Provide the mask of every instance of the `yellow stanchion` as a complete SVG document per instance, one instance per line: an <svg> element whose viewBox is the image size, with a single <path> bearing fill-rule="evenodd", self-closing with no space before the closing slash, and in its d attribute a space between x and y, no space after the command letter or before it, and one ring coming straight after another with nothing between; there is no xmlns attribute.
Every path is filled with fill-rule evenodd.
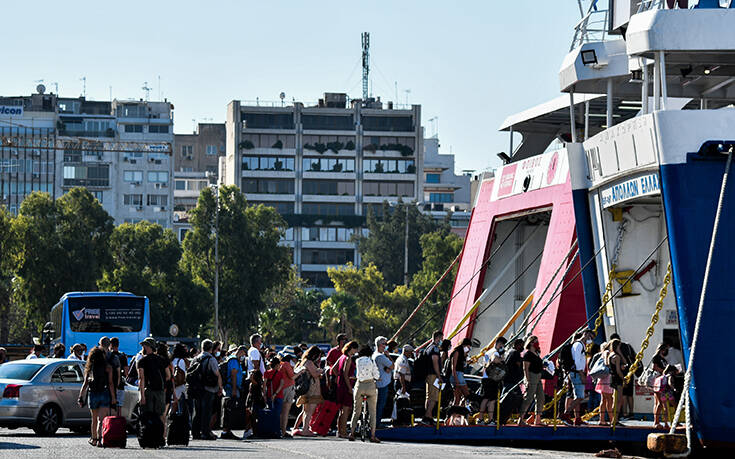
<svg viewBox="0 0 735 459"><path fill-rule="evenodd" d="M554 403L554 407L553 405L554 411L553 426L553 430L556 431L557 430L558 418L558 403Z"/></svg>
<svg viewBox="0 0 735 459"><path fill-rule="evenodd" d="M437 406L436 430L439 431L440 425L441 402L441 395L442 393L441 384L439 384L439 392Z"/></svg>
<svg viewBox="0 0 735 459"><path fill-rule="evenodd" d="M501 391L499 387L498 389L496 403L496 430L500 430L500 405Z"/></svg>

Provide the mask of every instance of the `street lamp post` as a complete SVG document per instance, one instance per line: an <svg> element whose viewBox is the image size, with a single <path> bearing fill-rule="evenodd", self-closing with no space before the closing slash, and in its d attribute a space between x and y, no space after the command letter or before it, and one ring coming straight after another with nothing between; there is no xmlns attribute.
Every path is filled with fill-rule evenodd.
<svg viewBox="0 0 735 459"><path fill-rule="evenodd" d="M408 263L408 249L409 227L409 208L408 204L405 204L405 227L404 250L404 285L408 286L408 274L409 270Z"/></svg>
<svg viewBox="0 0 735 459"><path fill-rule="evenodd" d="M208 173L207 175L215 192L215 262L214 285L214 316L215 336L220 339L219 318L219 263L218 244L219 222L219 192L218 185L216 182L216 176L212 173Z"/></svg>

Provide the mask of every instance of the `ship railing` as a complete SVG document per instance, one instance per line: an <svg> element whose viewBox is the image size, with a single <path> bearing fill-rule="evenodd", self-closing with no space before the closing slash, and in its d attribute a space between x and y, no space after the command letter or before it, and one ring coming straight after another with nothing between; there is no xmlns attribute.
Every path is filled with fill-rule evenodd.
<svg viewBox="0 0 735 459"><path fill-rule="evenodd" d="M653 10L664 9L665 5L664 0L642 0L639 2L638 13L646 11Z"/></svg>
<svg viewBox="0 0 735 459"><path fill-rule="evenodd" d="M608 10L596 10L593 5L576 25L570 50L571 51L585 43L594 42L600 42L605 40L608 32Z"/></svg>

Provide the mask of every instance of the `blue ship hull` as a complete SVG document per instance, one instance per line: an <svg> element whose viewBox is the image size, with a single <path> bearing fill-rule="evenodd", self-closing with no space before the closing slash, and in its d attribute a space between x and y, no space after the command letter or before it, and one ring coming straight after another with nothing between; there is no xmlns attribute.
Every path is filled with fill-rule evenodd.
<svg viewBox="0 0 735 459"><path fill-rule="evenodd" d="M725 339L732 333L735 320L735 281L733 277L735 260L735 192L735 184L732 177L727 189L714 254L695 358L690 396L693 407L693 421L700 440L705 444L735 444L735 427L731 422L732 410L735 405L735 393L729 387L730 377L735 369L735 360L731 344ZM706 262L726 159L725 155L706 157L693 153L688 155L685 163L661 166L662 193L669 239L668 241L672 263L673 277L684 355L688 362Z"/></svg>

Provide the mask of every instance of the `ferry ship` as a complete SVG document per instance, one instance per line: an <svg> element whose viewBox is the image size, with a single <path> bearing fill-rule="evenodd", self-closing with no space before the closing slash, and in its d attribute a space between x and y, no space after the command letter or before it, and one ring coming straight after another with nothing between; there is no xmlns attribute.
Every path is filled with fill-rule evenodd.
<svg viewBox="0 0 735 459"><path fill-rule="evenodd" d="M544 354L554 351L576 330L601 318L598 341L615 333L639 350L659 304L659 319L642 358L643 367L650 362L657 344L665 340L682 350L682 369L689 372L688 396L691 408L690 425L703 445L733 446L734 430L728 416L735 399L726 382L734 362L726 340L735 319L735 283L731 279L731 260L735 252L730 236L735 230L735 185L722 186L735 142L735 0L610 0L606 10L601 1L587 2L575 30L572 44L559 72L561 97L508 118L500 129L511 132L510 151L492 177L482 183L471 218L444 327L455 341L470 337L486 344L496 335L523 336L532 332L539 337ZM635 412L652 413L652 394L636 384ZM669 264L672 273L668 296L662 293ZM714 248L710 250L719 201L721 205ZM513 132L522 134L521 145L513 146Z"/></svg>

